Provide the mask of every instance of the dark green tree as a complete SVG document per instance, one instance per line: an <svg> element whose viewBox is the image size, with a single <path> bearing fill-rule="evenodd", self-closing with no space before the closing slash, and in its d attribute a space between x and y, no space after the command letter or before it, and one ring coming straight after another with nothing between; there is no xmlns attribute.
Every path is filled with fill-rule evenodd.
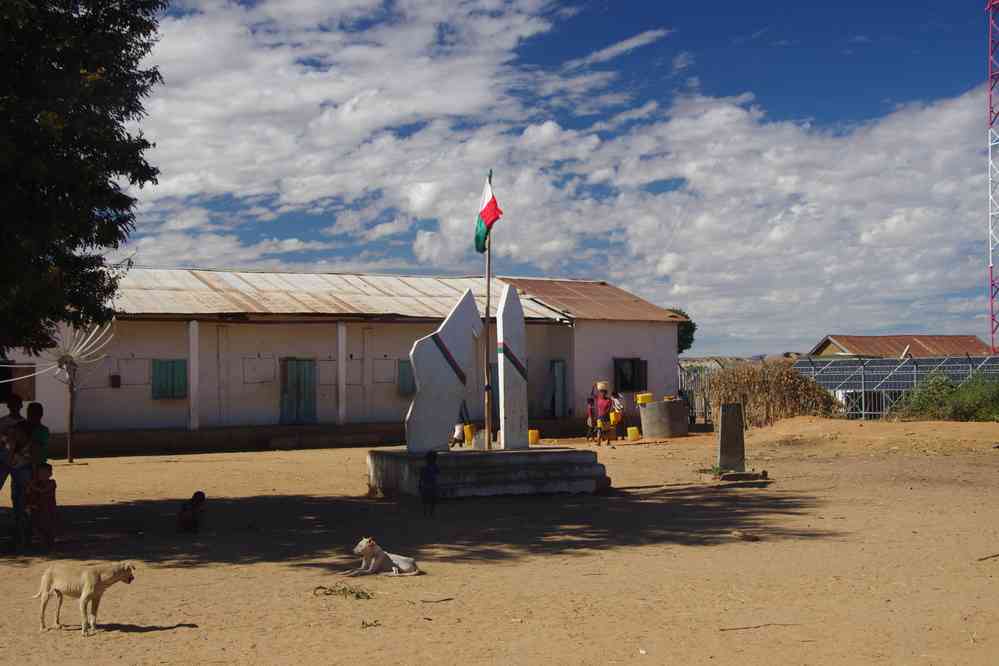
<svg viewBox="0 0 999 666"><path fill-rule="evenodd" d="M121 267L109 264L104 252L121 247L134 227L134 200L127 188L156 182L158 172L142 155L152 145L134 125L145 115L143 100L161 79L158 69L142 64L156 40L159 16L169 3L163 0L0 0L0 214L3 220L0 247L0 356L14 346L36 351L49 345L60 321L79 326L109 321L113 313L108 303L116 291Z"/></svg>
<svg viewBox="0 0 999 666"><path fill-rule="evenodd" d="M691 348L694 342L695 333L697 329L697 325L689 316L686 311L678 307L672 307L668 309L687 318L687 321L680 323L678 327L678 353L682 353Z"/></svg>

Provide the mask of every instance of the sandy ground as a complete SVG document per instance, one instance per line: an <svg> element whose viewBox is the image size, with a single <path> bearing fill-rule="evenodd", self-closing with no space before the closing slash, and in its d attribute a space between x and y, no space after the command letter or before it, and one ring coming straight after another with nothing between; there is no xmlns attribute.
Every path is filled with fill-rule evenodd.
<svg viewBox="0 0 999 666"><path fill-rule="evenodd" d="M38 602L31 599L46 561L38 557L0 556L0 632L5 663L239 663L684 664L999 664L999 559L978 560L999 551L998 425L925 423L890 424L798 419L750 434L747 445L751 465L769 471L775 482L765 487L714 484L696 470L712 465L713 437L697 436L657 445L622 445L599 451L616 491L601 497L498 498L444 503L436 519L424 519L417 504L367 499L364 449L105 459L55 467L66 531L57 557L78 562L130 559L140 563L135 584L113 586L102 603L99 635L81 639L77 605L63 609L76 631L38 632ZM373 535L393 550L417 556L428 575L411 578L370 577L353 581L375 594L370 601L313 595L315 586L335 584L334 572L355 563L348 549L362 535ZM171 534L178 502L199 487L209 493L212 529L195 539Z"/></svg>

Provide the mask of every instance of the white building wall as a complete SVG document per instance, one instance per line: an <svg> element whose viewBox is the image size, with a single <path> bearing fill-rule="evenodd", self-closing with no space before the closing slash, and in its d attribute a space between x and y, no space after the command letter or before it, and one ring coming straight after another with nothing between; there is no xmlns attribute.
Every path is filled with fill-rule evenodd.
<svg viewBox="0 0 999 666"><path fill-rule="evenodd" d="M337 323L256 324L201 322L199 327L199 427L277 424L280 420L280 359L288 357L314 359L317 363L317 418L320 423L336 423L338 408L337 373ZM82 370L77 402L76 429L80 430L188 428L188 399L152 400L151 360L188 359L188 322L117 321L112 342L104 350L108 358ZM434 331L436 323L412 324L347 322L347 336L347 423L402 421L411 399L398 393L398 360L407 359L414 340ZM546 416L550 390L550 361L557 359L567 361L568 406L581 414L573 398L589 393L588 380L595 370L577 371L573 367L580 345L574 343L579 327L530 324L527 328L530 415L534 418ZM68 421L68 389L50 373L35 378L36 400L45 404L47 425L56 433L65 432ZM475 369L470 372L466 399L472 419L483 418L481 340ZM39 362L31 356L12 354L12 361L30 363ZM122 386L111 389L111 374L122 376ZM495 362L495 331L493 327L490 360ZM657 374L650 357L650 383ZM599 345L586 343L586 350L599 350ZM585 391L573 377L583 377Z"/></svg>
<svg viewBox="0 0 999 666"><path fill-rule="evenodd" d="M54 370L37 376L30 380L34 382L34 401L42 404L44 408L44 414L43 423L49 428L52 433L63 433L67 431L69 404L69 393L67 385L56 378ZM13 363L31 365L38 367L44 367L52 362L48 359L36 357L23 352L15 350L8 354L8 360ZM2 408L0 414L6 415L6 408Z"/></svg>
<svg viewBox="0 0 999 666"><path fill-rule="evenodd" d="M640 358L648 362L648 389L658 398L668 394L677 394L678 388L677 323L604 321L576 321L574 328L573 400L576 414L585 414L586 400L590 394L593 381L604 379L614 384L614 358Z"/></svg>
<svg viewBox="0 0 999 666"><path fill-rule="evenodd" d="M115 323L113 341L103 350L107 357L101 362L81 367L79 387L77 395L75 428L79 430L161 428L186 428L188 423L188 401L183 399L152 400L151 359L174 360L188 358L188 330L186 322L141 322L119 321ZM120 388L110 388L111 374L121 374L122 384Z"/></svg>

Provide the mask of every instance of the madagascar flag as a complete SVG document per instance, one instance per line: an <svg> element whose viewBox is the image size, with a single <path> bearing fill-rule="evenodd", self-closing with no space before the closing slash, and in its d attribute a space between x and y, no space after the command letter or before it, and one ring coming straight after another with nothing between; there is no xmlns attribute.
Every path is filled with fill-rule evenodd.
<svg viewBox="0 0 999 666"><path fill-rule="evenodd" d="M493 225L503 214L493 194L490 181L487 179L483 192L476 223L475 238L475 247L478 253L483 253L486 251L486 241Z"/></svg>

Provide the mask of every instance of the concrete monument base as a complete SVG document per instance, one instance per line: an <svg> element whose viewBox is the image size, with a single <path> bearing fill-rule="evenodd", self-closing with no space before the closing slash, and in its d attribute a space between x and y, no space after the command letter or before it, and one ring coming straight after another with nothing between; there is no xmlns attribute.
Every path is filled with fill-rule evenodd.
<svg viewBox="0 0 999 666"><path fill-rule="evenodd" d="M469 450L440 452L436 461L440 468L439 493L441 498L452 498L482 496L550 494L593 494L610 488L610 480L603 465L598 463L595 452L564 448L538 448L534 449L479 451ZM417 495L420 471L424 465L424 455L408 453L405 449L380 449L368 451L369 488L372 492L386 496Z"/></svg>

